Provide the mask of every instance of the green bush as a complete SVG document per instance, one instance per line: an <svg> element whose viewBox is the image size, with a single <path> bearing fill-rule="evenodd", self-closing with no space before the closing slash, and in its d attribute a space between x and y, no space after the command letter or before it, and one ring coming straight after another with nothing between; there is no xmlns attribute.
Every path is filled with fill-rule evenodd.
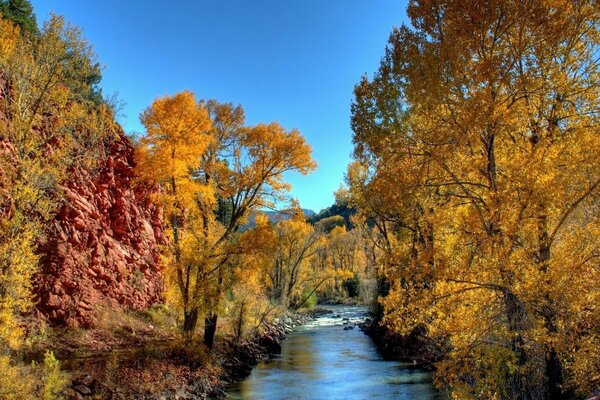
<svg viewBox="0 0 600 400"><path fill-rule="evenodd" d="M46 351L44 356L43 379L43 391L42 396L43 400L53 400L57 398L59 393L65 388L69 381L68 377L60 369L60 362L56 358L52 351Z"/></svg>
<svg viewBox="0 0 600 400"><path fill-rule="evenodd" d="M302 293L301 300L305 299L308 295L308 299L304 302L303 307L310 309L312 309L316 307L317 303L317 296L315 291L311 294L309 293L313 290L309 288L305 288Z"/></svg>

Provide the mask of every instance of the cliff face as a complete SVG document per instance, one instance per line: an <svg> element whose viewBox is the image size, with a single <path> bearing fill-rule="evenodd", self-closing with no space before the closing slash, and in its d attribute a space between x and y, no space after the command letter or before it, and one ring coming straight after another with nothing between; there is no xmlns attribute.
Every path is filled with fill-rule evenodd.
<svg viewBox="0 0 600 400"><path fill-rule="evenodd" d="M53 222L46 240L42 245L42 268L36 279L35 290L38 309L54 323L86 327L92 326L96 320L98 306L117 308L142 309L161 301L163 280L159 265L159 245L166 243L161 229L160 210L149 201L153 190L133 183L134 156L133 148L122 132L118 132L118 139L106 145L106 156L94 175L82 168L75 168L65 188L63 201Z"/></svg>

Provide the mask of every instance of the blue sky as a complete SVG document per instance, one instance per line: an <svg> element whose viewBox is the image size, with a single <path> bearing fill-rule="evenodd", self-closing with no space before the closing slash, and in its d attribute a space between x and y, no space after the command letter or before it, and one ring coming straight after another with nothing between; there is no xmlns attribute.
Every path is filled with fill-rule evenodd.
<svg viewBox="0 0 600 400"><path fill-rule="evenodd" d="M102 87L105 95L116 94L126 104L120 121L127 132L143 132L138 116L156 97L188 89L196 93L196 97L240 104L244 107L248 124L277 121L287 128L299 128L313 148L313 155L319 165L318 170L307 176L291 173L285 177L293 185L292 196L298 199L303 207L318 211L333 203L333 193L341 183L352 151L350 121L350 109L353 87L364 73L372 74L377 68L392 26L400 26L405 20L406 0L203 0L154 1L128 0L32 0L39 22L46 20L51 12L64 16L67 20L83 29L84 35L93 46L104 69Z"/></svg>

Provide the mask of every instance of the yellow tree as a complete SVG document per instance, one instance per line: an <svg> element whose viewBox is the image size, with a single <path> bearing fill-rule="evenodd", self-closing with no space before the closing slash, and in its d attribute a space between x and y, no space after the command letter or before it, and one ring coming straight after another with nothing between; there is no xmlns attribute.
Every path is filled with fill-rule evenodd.
<svg viewBox="0 0 600 400"><path fill-rule="evenodd" d="M213 121L217 121L215 133L219 138L220 146L215 150L216 158L206 160L203 171L204 175L216 189L216 193L219 200L217 211L204 207L202 213L208 221L211 217L218 221L221 231L214 235L204 254L198 261L198 274L197 301L203 304L208 313L205 319L204 342L210 349L213 345L218 316L218 308L223 288L224 268L230 260L230 256L240 252L236 243L239 229L251 212L264 207L272 207L275 201L280 201L290 186L283 181L283 174L290 171L297 171L305 175L316 167L310 155L311 149L298 130L287 131L277 123L261 124L250 127L242 126L243 114L241 108L209 102L213 117ZM212 296L206 296L202 299L202 287L213 286Z"/></svg>
<svg viewBox="0 0 600 400"><path fill-rule="evenodd" d="M595 1L569 2L447 2L413 1L408 8L414 28L403 27L394 31L380 69L371 81L364 79L357 87L353 115L358 166L349 175L357 201L387 222L378 227L397 263L387 262L393 290L384 302L390 328L405 331L418 324L426 324L430 334L448 338L451 350L439 368L438 376L460 394L486 398L565 398L593 387L599 365L586 363L587 379L573 363L573 353L598 354L598 334L581 317L594 309L582 304L599 295L586 281L597 278L597 234L598 160L598 120L599 76L597 59L599 10ZM568 290L567 275L579 277L577 291Z"/></svg>
<svg viewBox="0 0 600 400"><path fill-rule="evenodd" d="M326 238L326 243L322 246L326 260L327 266L336 277L327 286L329 297L344 295L343 290L348 291L348 287L352 287L349 294L356 297L358 295L360 279L365 278L364 269L366 262L364 258L361 235L358 229L347 230L345 225L333 228ZM357 286L346 286L353 284Z"/></svg>
<svg viewBox="0 0 600 400"><path fill-rule="evenodd" d="M261 266L264 285L267 289L270 299L284 309L290 308L297 309L305 305L313 295L321 291L329 283L354 277L358 257L349 244L352 240L342 246L341 241L349 238L343 227L344 233L336 234L333 246L339 251L334 255L330 248L332 242L330 237L307 222L301 210L297 209L292 213L292 217L273 224L263 217L257 218L257 227L246 235L253 238L254 247L262 256ZM343 261L334 257L342 257ZM349 255L344 251L349 250Z"/></svg>
<svg viewBox="0 0 600 400"><path fill-rule="evenodd" d="M21 316L33 306L32 280L39 267L39 245L43 242L46 230L62 197L62 185L72 167L93 168L103 148L102 143L110 139L113 126L112 113L99 97L92 100L92 93L97 94L91 76L99 77L99 70L90 47L81 37L79 30L66 24L62 18L53 16L44 26L39 35L21 34L19 28L9 21L0 18L0 270L0 388L0 398L38 398L33 392L31 383L22 372L17 370L10 356L22 346L23 328ZM46 397L52 396L57 385L46 382ZM53 364L58 375L58 363L49 359Z"/></svg>
<svg viewBox="0 0 600 400"><path fill-rule="evenodd" d="M158 184L161 190L156 199L164 208L165 217L169 224L171 240L168 256L168 274L179 291L177 298L181 301L184 317L183 327L186 332L197 322L197 309L192 299L191 262L188 257L184 257L183 245L190 242L194 233L192 228L198 215L197 203L213 204L215 200L212 188L195 179L200 166L201 159L212 141L209 131L211 124L207 109L195 100L191 92L186 91L175 95L158 98L153 104L142 113L141 120L146 128L146 134L140 141L137 154L138 172L141 178Z"/></svg>
<svg viewBox="0 0 600 400"><path fill-rule="evenodd" d="M270 298L270 280L268 275L265 271L265 267L272 265L272 258L277 246L276 236L266 215L259 212L255 217L255 227L241 234L237 243L242 249L242 257L236 257L233 263L232 285L231 292L233 297L230 314L234 322L233 331L238 341L246 332L253 336L278 308L277 304L272 302Z"/></svg>
<svg viewBox="0 0 600 400"><path fill-rule="evenodd" d="M321 284L319 277L310 269L310 261L319 247L322 235L305 221L301 211L298 211L292 219L282 221L273 226L275 234L276 248L272 262L267 273L271 281L271 295L282 307L286 308L291 305L293 307L305 301L302 295L306 285L315 280L314 286Z"/></svg>
<svg viewBox="0 0 600 400"><path fill-rule="evenodd" d="M31 277L37 271L38 255L34 253L38 242L43 236L44 226L52 216L61 192L60 184L65 179L68 168L77 163L93 165L96 145L107 137L110 112L103 106L96 107L79 100L77 93L72 88L85 86L85 72L79 75L74 64L80 64L82 69L91 65L93 58L90 47L81 37L78 30L65 24L61 18L53 17L44 27L39 37L20 35L18 27L6 20L0 18L0 140L2 144L0 155L0 179L1 193L0 230L2 253L0 278L2 317L0 341L12 347L17 346L21 331L15 315L31 307Z"/></svg>
<svg viewBox="0 0 600 400"><path fill-rule="evenodd" d="M177 290L173 297L184 307L184 332L192 336L200 312L206 312L204 342L210 349L213 344L218 318L218 311L228 272L233 264L233 258L243 252L243 247L238 244L238 230L252 210L272 205L273 201L280 200L289 186L283 180L282 174L289 171L309 172L315 165L310 156L311 149L297 130L287 131L277 123L245 127L242 107L229 104L221 104L213 100L195 103L191 94L183 93L171 99L160 99L143 114L142 119L148 131L147 137L142 139L139 154L141 176L161 184L165 189L162 199L169 217L173 234L173 260L177 273L175 277Z"/></svg>

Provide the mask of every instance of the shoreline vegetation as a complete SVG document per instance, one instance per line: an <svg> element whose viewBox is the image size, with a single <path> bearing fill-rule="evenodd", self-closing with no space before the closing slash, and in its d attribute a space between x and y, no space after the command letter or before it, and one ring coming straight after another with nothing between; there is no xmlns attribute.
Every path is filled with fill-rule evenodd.
<svg viewBox="0 0 600 400"><path fill-rule="evenodd" d="M68 400L79 400L85 398L118 399L224 398L227 384L242 380L250 374L254 366L281 351L281 341L298 326L331 311L319 308L292 313L286 313L263 325L255 336L240 340L231 335L219 337L212 353L200 341L192 342L182 341L179 335L171 329L167 329L146 313L119 315L107 311L106 320L101 321L95 329L77 332L71 329L59 330L47 327L47 335L43 341L33 344L29 352L23 355L24 361L29 362L33 359L43 359L43 353L49 349L60 359L63 372L68 378L69 383L61 390L61 396Z"/></svg>

